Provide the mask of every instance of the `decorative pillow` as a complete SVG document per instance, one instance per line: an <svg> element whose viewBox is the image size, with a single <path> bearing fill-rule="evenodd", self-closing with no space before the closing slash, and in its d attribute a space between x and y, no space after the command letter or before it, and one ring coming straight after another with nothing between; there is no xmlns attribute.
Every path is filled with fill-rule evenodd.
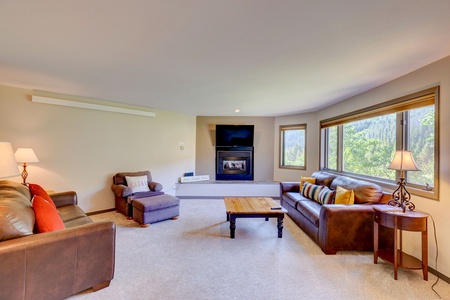
<svg viewBox="0 0 450 300"><path fill-rule="evenodd" d="M305 197L316 201L318 202L319 196L320 191L325 187L323 186L317 185L306 182L304 182L303 187L301 194Z"/></svg>
<svg viewBox="0 0 450 300"><path fill-rule="evenodd" d="M331 190L327 187L324 187L319 193L318 198L318 202L321 204L332 204L334 203L335 191Z"/></svg>
<svg viewBox="0 0 450 300"><path fill-rule="evenodd" d="M48 232L56 230L64 229L65 226L61 218L58 213L57 209L48 201L42 197L37 195L33 197L32 202L33 209L35 213L36 219L36 225L38 232Z"/></svg>
<svg viewBox="0 0 450 300"><path fill-rule="evenodd" d="M53 205L56 209L56 206L51 198L45 190L39 185L30 183L29 186L31 197L38 196L42 197L43 198Z"/></svg>
<svg viewBox="0 0 450 300"><path fill-rule="evenodd" d="M302 191L303 187L303 183L306 182L313 184L317 183L316 182L316 178L312 177L309 177L301 176L300 182L300 186L299 190Z"/></svg>
<svg viewBox="0 0 450 300"><path fill-rule="evenodd" d="M139 192L143 192L150 191L148 184L148 179L146 175L142 176L125 176L125 178L127 182L127 186L131 188L133 193Z"/></svg>
<svg viewBox="0 0 450 300"><path fill-rule="evenodd" d="M337 186L336 189L335 204L354 204L354 194L353 190L348 190L340 186Z"/></svg>

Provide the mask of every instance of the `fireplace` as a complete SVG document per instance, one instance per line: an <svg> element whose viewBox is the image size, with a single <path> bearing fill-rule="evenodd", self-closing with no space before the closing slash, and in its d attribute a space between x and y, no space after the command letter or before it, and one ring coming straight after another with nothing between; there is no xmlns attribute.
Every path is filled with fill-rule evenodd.
<svg viewBox="0 0 450 300"><path fill-rule="evenodd" d="M253 147L216 147L216 180L253 180Z"/></svg>

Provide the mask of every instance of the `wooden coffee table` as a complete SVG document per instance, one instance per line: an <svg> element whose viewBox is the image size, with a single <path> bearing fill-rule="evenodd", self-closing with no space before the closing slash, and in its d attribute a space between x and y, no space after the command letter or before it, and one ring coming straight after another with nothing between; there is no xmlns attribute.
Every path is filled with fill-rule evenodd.
<svg viewBox="0 0 450 300"><path fill-rule="evenodd" d="M282 238L284 214L288 212L271 198L263 197L226 197L224 198L226 209L227 219L230 223L230 238L235 238L236 218L265 218L266 222L270 218L277 218L278 238ZM277 207L281 209L274 210L273 207Z"/></svg>

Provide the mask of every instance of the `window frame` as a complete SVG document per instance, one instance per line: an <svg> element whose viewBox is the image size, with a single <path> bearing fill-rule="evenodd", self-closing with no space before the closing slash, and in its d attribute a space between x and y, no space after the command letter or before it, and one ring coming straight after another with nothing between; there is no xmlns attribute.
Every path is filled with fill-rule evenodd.
<svg viewBox="0 0 450 300"><path fill-rule="evenodd" d="M407 183L408 191L412 194L434 199L439 199L439 85L431 88L412 94L355 111L331 118L320 121L320 169L333 173L368 180L387 188L395 190L398 186L397 182L400 175L400 171L396 171L396 181L392 180L347 172L343 171L343 124L387 114L396 113L398 119L400 115L408 115L404 112L417 108L424 107L430 105L434 105L434 116L435 120L434 125L434 183L432 190L427 190L425 185L420 185ZM337 126L338 143L337 144L337 170L327 169L328 151L328 127ZM408 141L404 140L408 134L407 127L397 121L396 128L396 150L409 149Z"/></svg>
<svg viewBox="0 0 450 300"><path fill-rule="evenodd" d="M307 125L305 122L304 124L282 125L279 126L279 169L283 169L306 170L307 160ZM304 165L302 166L285 165L284 150L284 133L290 130L303 130L304 132L305 139L304 148Z"/></svg>

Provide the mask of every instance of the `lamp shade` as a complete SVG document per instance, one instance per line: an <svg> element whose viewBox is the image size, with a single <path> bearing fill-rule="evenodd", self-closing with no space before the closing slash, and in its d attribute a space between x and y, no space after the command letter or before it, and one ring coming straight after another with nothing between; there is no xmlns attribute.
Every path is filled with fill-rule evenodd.
<svg viewBox="0 0 450 300"><path fill-rule="evenodd" d="M9 142L0 142L0 179L18 176L20 175L16 160L15 159L14 154L11 143Z"/></svg>
<svg viewBox="0 0 450 300"><path fill-rule="evenodd" d="M15 153L15 156L16 162L21 163L30 163L39 162L39 160L34 152L32 148L18 148Z"/></svg>
<svg viewBox="0 0 450 300"><path fill-rule="evenodd" d="M400 151L396 151L393 159L391 163L388 168L389 169L397 170L410 171L419 171L419 169L412 155L412 151L402 150L398 150Z"/></svg>

